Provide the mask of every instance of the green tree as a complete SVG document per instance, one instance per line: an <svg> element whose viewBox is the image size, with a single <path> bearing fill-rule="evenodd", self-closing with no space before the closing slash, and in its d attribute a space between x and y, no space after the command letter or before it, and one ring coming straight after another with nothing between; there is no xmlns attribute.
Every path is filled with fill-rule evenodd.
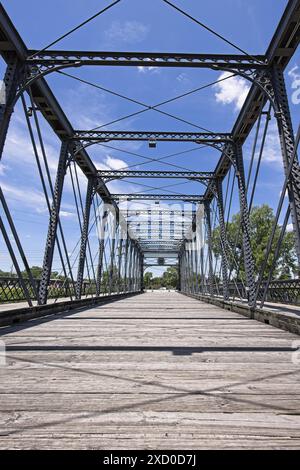
<svg viewBox="0 0 300 470"><path fill-rule="evenodd" d="M169 288L175 288L177 287L178 279L178 272L176 267L169 266L167 269L163 274L162 279L162 283L164 287Z"/></svg>
<svg viewBox="0 0 300 470"><path fill-rule="evenodd" d="M265 257L267 245L271 235L275 219L274 213L272 208L265 204L251 209L250 216L250 236L255 268L255 275L258 275ZM230 269L236 274L236 262L241 259L239 275L239 279L245 279L245 275L242 248L242 232L240 228L240 213L233 215L231 222L227 224L227 235L228 247L227 252ZM293 232L287 232L284 236L278 258L272 278L285 279L291 278L297 271L297 261L295 249L294 236ZM271 252L269 257L264 275L267 276L271 268L274 258L274 254L280 234L281 226L277 225ZM212 242L213 246L213 250L216 257L221 257L220 233L220 229L218 226L213 232ZM233 251L236 245L236 255L234 260Z"/></svg>
<svg viewBox="0 0 300 470"><path fill-rule="evenodd" d="M33 266L30 268L33 278L36 279L40 279L42 272L42 268L38 266ZM28 276L26 271L25 269L22 273L22 274L26 279Z"/></svg>
<svg viewBox="0 0 300 470"><path fill-rule="evenodd" d="M147 289L151 288L152 281L153 277L153 273L151 272L146 272L144 275L144 287Z"/></svg>
<svg viewBox="0 0 300 470"><path fill-rule="evenodd" d="M177 287L178 279L178 275L177 268L173 267L168 267L166 271L164 272L162 276L158 277L153 277L153 273L149 272L147 272L144 276L144 282L145 288L154 289L159 289L163 287L170 289L175 288Z"/></svg>
<svg viewBox="0 0 300 470"><path fill-rule="evenodd" d="M16 277L16 274L15 273L11 274L13 273L6 271L4 271L0 269L0 277Z"/></svg>

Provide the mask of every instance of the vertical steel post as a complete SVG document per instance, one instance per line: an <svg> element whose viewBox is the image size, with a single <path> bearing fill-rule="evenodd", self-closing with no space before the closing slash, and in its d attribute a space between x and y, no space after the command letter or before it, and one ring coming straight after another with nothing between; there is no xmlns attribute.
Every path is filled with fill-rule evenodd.
<svg viewBox="0 0 300 470"><path fill-rule="evenodd" d="M253 306L255 302L255 285L254 266L254 262L250 238L250 223L248 206L247 201L247 194L245 180L242 146L238 142L235 146L234 154L236 165L236 174L238 182L240 209L241 223L243 242L243 247L244 261L246 280L246 286L248 293L248 300L249 306Z"/></svg>
<svg viewBox="0 0 300 470"><path fill-rule="evenodd" d="M209 287L209 291L210 297L214 295L213 269L212 245L212 239L211 218L211 212L210 205L209 201L205 201L204 204L204 210L206 223L207 235L207 239L208 261L208 275Z"/></svg>
<svg viewBox="0 0 300 470"><path fill-rule="evenodd" d="M177 266L178 271L178 275L177 290L179 291L183 290L181 288L181 280L182 264L182 257L181 252L178 257L178 268Z"/></svg>
<svg viewBox="0 0 300 470"><path fill-rule="evenodd" d="M98 260L97 269L96 288L96 295L99 296L101 295L101 281L103 273L103 262L105 242L105 230L108 212L104 210L101 222L100 228L100 232L98 233L99 241L99 249Z"/></svg>
<svg viewBox="0 0 300 470"><path fill-rule="evenodd" d="M133 240L129 239L129 255L128 272L128 286L127 291L130 292L132 291L132 260L133 250L132 241Z"/></svg>
<svg viewBox="0 0 300 470"><path fill-rule="evenodd" d="M50 212L48 230L45 249L42 273L39 288L39 298L41 304L46 304L47 300L48 290L52 267L55 243L57 232L57 228L59 220L59 214L63 189L64 180L66 172L68 153L68 142L62 141L61 148L56 177L54 189L54 196Z"/></svg>
<svg viewBox="0 0 300 470"><path fill-rule="evenodd" d="M195 271L195 292L198 293L199 291L199 271L198 273L199 268L198 249L197 235L195 232L194 247L195 253L194 253Z"/></svg>
<svg viewBox="0 0 300 470"><path fill-rule="evenodd" d="M114 282L115 266L114 264L115 260L115 251L116 239L116 235L117 227L115 222L114 227L115 228L111 242L110 264L109 277L109 292L111 295Z"/></svg>
<svg viewBox="0 0 300 470"><path fill-rule="evenodd" d="M133 253L133 291L136 291L137 289L137 270L138 266L137 257L137 249L135 244L134 243L133 250L134 250Z"/></svg>
<svg viewBox="0 0 300 470"><path fill-rule="evenodd" d="M88 181L86 193L85 209L84 213L82 229L81 235L81 239L79 259L78 265L77 278L75 289L76 299L81 299L84 271L86 259L86 251L88 239L89 224L90 216L90 212L93 199L93 191L94 183L91 177Z"/></svg>
<svg viewBox="0 0 300 470"><path fill-rule="evenodd" d="M192 258L191 243L189 240L188 245L188 288L190 293L194 292L193 291L193 273Z"/></svg>
<svg viewBox="0 0 300 470"><path fill-rule="evenodd" d="M129 241L128 232L126 232L125 250L124 268L124 291L127 292L128 290L127 276L128 272L128 257Z"/></svg>
<svg viewBox="0 0 300 470"><path fill-rule="evenodd" d="M183 247L180 253L180 277L180 291L184 291L184 247Z"/></svg>
<svg viewBox="0 0 300 470"><path fill-rule="evenodd" d="M123 242L124 242L123 237L122 228L120 227L119 245L118 250L118 281L117 292L120 293L121 291L121 278L122 260Z"/></svg>
<svg viewBox="0 0 300 470"><path fill-rule="evenodd" d="M276 116L280 139L284 170L286 175L287 175L289 164L292 160L295 148L295 142L291 117L290 112L283 71L279 66L274 66L272 70L272 79L273 89L278 110ZM292 221L299 267L300 267L300 165L297 157L296 157L293 164L288 187L288 193L291 210L291 217Z"/></svg>
<svg viewBox="0 0 300 470"><path fill-rule="evenodd" d="M195 280L195 247L194 240L192 237L192 239L190 242L191 263L191 275L192 273L191 279L191 283L192 293L195 293L196 289ZM193 238L193 235L192 236Z"/></svg>
<svg viewBox="0 0 300 470"><path fill-rule="evenodd" d="M222 187L222 183L221 179L217 179L216 182L217 198L217 202L219 219L220 233L221 249L222 253L221 260L222 273L223 291L223 296L224 300L229 300L229 294L228 271L228 262L226 242L226 230L224 217L223 194Z"/></svg>
<svg viewBox="0 0 300 470"><path fill-rule="evenodd" d="M187 244L185 241L184 248L184 255L183 253L184 259L183 257L184 263L184 280L183 278L184 284L184 291L187 292L188 290L188 279L187 262L187 258L188 254L187 249Z"/></svg>
<svg viewBox="0 0 300 470"><path fill-rule="evenodd" d="M140 289L143 293L144 289L144 256L142 252L140 252L140 277L141 275L140 282Z"/></svg>

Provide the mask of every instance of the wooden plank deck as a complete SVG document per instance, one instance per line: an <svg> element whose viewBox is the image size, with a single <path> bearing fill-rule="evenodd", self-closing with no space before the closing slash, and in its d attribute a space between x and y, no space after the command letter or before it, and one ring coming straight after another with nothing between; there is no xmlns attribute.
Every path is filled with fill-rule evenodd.
<svg viewBox="0 0 300 470"><path fill-rule="evenodd" d="M174 292L154 292L120 300L104 306L32 321L0 330L7 347L7 366L0 366L0 449L170 449L235 448L300 449L300 365L292 362L294 341L300 341L298 336L181 295Z"/></svg>

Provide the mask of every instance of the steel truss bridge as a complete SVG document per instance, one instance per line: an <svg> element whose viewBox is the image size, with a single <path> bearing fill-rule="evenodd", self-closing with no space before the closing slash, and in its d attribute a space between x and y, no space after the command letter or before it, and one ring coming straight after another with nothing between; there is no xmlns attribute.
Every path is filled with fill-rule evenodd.
<svg viewBox="0 0 300 470"><path fill-rule="evenodd" d="M5 102L0 105L0 151L2 156L13 112L17 102L24 110L24 121L27 126L49 217L41 275L37 280L32 273L24 245L23 234L18 232L13 215L6 200L5 188L0 190L2 235L16 275L0 278L0 296L2 303L26 301L30 309L36 304L42 309L50 299L78 304L114 295L125 295L143 291L143 273L152 264L176 265L178 269L178 291L212 301L247 305L250 310L262 309L267 302L298 304L300 300L300 283L297 276L283 281L275 277L276 263L280 256L281 244L290 219L294 235L298 267L300 262L300 171L297 153L299 133L294 136L284 76L284 72L298 46L300 9L299 0L290 0L265 55L235 54L207 54L57 50L49 47L29 51L2 5L0 8L0 45L2 57L6 64L5 83ZM198 130L192 132L156 130L109 130L102 127L94 129L74 129L45 79L53 73L81 81L68 70L89 67L179 67L226 72L249 81L250 90L231 132L212 132L193 124ZM218 155L218 162L214 171L196 171L173 165L174 169L148 171L126 168L117 170L98 168L88 151L98 145L111 147L121 141L147 141L152 148L160 142L190 143L199 148L206 148ZM275 236L275 224L266 247L265 257L257 273L252 252L250 210L252 206L269 123L271 117L277 125L284 171L280 197L276 214L276 227L282 219L279 236ZM162 188L162 193L149 190L128 193L113 193L107 188L110 181L127 179L140 181L144 179L180 179L202 184L199 193L187 194ZM63 224L61 207L67 177L71 180L78 218L79 238L71 255ZM60 142L55 182L51 177L41 121L45 119ZM231 201L234 196L239 199L240 225L235 247L229 242L227 232ZM104 90L144 107L144 111L158 112L186 123L184 119L167 113L160 109L166 102L151 106L109 90ZM250 168L245 171L243 147L252 131L256 133ZM60 260L61 276L53 280L52 275L55 253ZM90 235L95 226L98 236L98 248L94 253ZM215 253L215 234L217 229L219 250ZM85 186L77 175L80 171L85 177ZM284 194L288 194L288 207L284 206ZM254 181L251 192L248 184L252 177ZM243 264L244 277L238 276ZM177 208L167 205L177 201Z"/></svg>
<svg viewBox="0 0 300 470"><path fill-rule="evenodd" d="M300 130L292 121L285 78L295 68L292 60L300 42L300 0L289 0L265 54L251 55L200 21L204 2L186 2L201 15L196 19L171 0L134 2L152 10L162 7L205 29L237 54L215 54L58 50L58 43L111 9L113 13L122 4L127 8L128 0L102 0L103 9L44 48L29 50L0 2L0 46L4 79L0 94L0 319L0 449L174 449L174 457L179 449L300 449L299 337L300 329L300 172L298 157ZM142 67L150 82L159 68L194 70L215 77L213 81L157 103L145 102L82 77L89 67L104 78L104 67L113 68L114 80L121 72L135 74L134 67ZM230 131L227 116L219 133L190 120L208 117L200 99L193 117L173 114L169 105L232 79L248 86L247 96ZM111 121L88 130L90 109L83 93L90 90L130 104L127 115L112 117L114 106L109 106ZM79 85L72 97L72 105L78 104L79 124L73 127L57 97L66 88L54 89L59 82ZM131 128L143 114L155 119L143 122L171 122L168 129ZM42 12L40 28L45 28L44 2L31 13L29 2L13 2L25 4L27 17ZM157 290L157 278L149 279L149 272L161 274L166 287ZM20 138L15 126L20 125L28 140ZM267 235L255 236L269 222ZM161 148L172 148L172 154L160 154ZM263 193L270 206L260 207ZM65 21L63 8L55 14ZM156 20L165 26L167 15ZM283 165L272 172L275 161ZM31 240L27 240L29 223Z"/></svg>

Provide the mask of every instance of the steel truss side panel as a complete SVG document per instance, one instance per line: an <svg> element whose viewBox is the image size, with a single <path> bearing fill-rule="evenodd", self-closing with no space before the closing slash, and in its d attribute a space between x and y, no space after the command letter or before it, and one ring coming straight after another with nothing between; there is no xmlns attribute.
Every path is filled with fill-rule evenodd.
<svg viewBox="0 0 300 470"><path fill-rule="evenodd" d="M56 178L54 189L54 196L49 217L49 222L43 265L39 290L39 297L41 304L47 303L48 287L51 275L52 265L59 218L59 214L61 203L64 182L68 156L68 142L62 142Z"/></svg>

